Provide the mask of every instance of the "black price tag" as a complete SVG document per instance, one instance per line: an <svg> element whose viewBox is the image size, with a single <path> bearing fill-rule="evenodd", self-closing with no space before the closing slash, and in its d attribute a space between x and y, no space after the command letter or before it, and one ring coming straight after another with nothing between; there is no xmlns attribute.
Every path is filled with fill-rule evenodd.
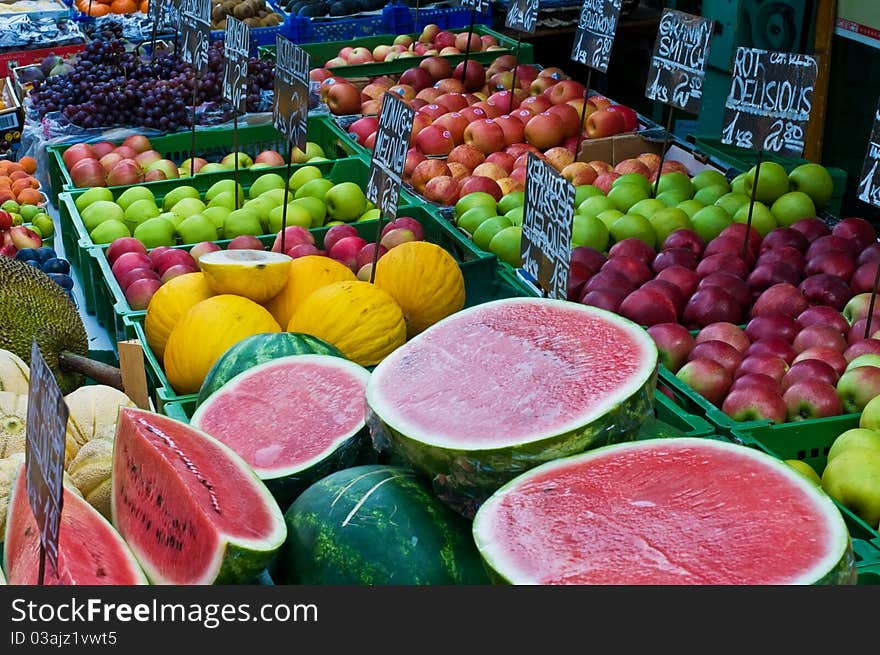
<svg viewBox="0 0 880 655"><path fill-rule="evenodd" d="M182 37L181 53L183 62L190 64L200 74L207 70L208 62L208 53L210 38L211 10L211 0L180 0L180 21Z"/></svg>
<svg viewBox="0 0 880 655"><path fill-rule="evenodd" d="M603 73L607 71L620 13L622 0L584 0L579 19L571 56L572 61L584 64Z"/></svg>
<svg viewBox="0 0 880 655"><path fill-rule="evenodd" d="M876 110L869 143L858 188L858 198L864 202L876 207L880 207L880 103Z"/></svg>
<svg viewBox="0 0 880 655"><path fill-rule="evenodd" d="M223 83L223 98L231 103L235 111L239 113L245 113L246 107L248 84L248 64L250 48L250 27L233 17L227 17L224 46L225 58L225 63Z"/></svg>
<svg viewBox="0 0 880 655"><path fill-rule="evenodd" d="M817 60L810 55L783 53L740 47L735 54L731 89L727 101L721 137L723 143L739 147L772 152L791 157L799 157L803 154L805 133L812 107L813 92L818 72Z"/></svg>
<svg viewBox="0 0 880 655"><path fill-rule="evenodd" d="M366 198L376 205L385 220L391 221L396 218L399 196L415 111L395 94L386 94L382 106L375 146L372 154L369 178L366 189Z"/></svg>
<svg viewBox="0 0 880 655"><path fill-rule="evenodd" d="M309 54L284 36L276 35L276 57L273 114L273 126L300 150L306 150L309 83Z"/></svg>
<svg viewBox="0 0 880 655"><path fill-rule="evenodd" d="M472 9L480 13L484 13L488 10L489 2L488 0L461 0L460 6Z"/></svg>
<svg viewBox="0 0 880 655"><path fill-rule="evenodd" d="M66 429L69 411L56 380L41 354L35 339L32 346L28 403L26 422L26 484L28 497L40 534L41 544L57 575L58 569L58 543L63 497L63 470L65 454Z"/></svg>
<svg viewBox="0 0 880 655"><path fill-rule="evenodd" d="M513 0L510 4L506 17L505 24L506 28L528 33L534 33L536 26L539 2L539 0Z"/></svg>
<svg viewBox="0 0 880 655"><path fill-rule="evenodd" d="M535 279L551 298L566 300L570 261L570 250L575 194L575 188L550 165L530 154L528 158L522 231L522 253L523 268Z"/></svg>
<svg viewBox="0 0 880 655"><path fill-rule="evenodd" d="M705 70L713 28L713 20L674 10L666 9L662 14L650 66L646 95L649 99L661 102L694 114L699 114Z"/></svg>

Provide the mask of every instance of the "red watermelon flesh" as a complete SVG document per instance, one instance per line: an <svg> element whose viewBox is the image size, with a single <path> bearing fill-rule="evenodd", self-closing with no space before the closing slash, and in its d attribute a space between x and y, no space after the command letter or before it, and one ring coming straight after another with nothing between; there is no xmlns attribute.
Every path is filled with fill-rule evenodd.
<svg viewBox="0 0 880 655"><path fill-rule="evenodd" d="M756 450L712 440L683 438L651 440L605 447L586 454L548 463L518 477L494 494L478 511L473 527L475 539L487 565L506 581L522 584L803 584L830 579L851 581L852 558L847 530L837 509L823 493L784 464Z"/></svg>
<svg viewBox="0 0 880 655"><path fill-rule="evenodd" d="M58 572L47 559L44 575L44 585L136 585L147 584L147 580L128 547L109 522L83 499L65 487L64 492L59 536ZM40 549L39 531L27 497L25 469L23 464L15 481L9 505L4 550L4 566L10 585L35 585L38 581Z"/></svg>
<svg viewBox="0 0 880 655"><path fill-rule="evenodd" d="M277 359L245 371L232 379L200 405L190 423L223 442L237 453L264 479L302 469L321 459L364 427L365 419L364 393L369 374L367 370L349 361L325 355L296 355Z"/></svg>

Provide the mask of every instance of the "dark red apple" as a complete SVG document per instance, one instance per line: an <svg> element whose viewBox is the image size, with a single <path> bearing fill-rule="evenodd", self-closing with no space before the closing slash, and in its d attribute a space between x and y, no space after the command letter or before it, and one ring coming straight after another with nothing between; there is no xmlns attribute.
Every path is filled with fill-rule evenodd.
<svg viewBox="0 0 880 655"><path fill-rule="evenodd" d="M651 289L658 290L669 298L675 307L678 315L683 311L686 299L680 288L671 282L655 278L644 283L639 289Z"/></svg>
<svg viewBox="0 0 880 655"><path fill-rule="evenodd" d="M700 279L696 272L680 266L672 266L663 270L657 274L656 279L668 281L678 286L685 298L690 298L697 289Z"/></svg>
<svg viewBox="0 0 880 655"><path fill-rule="evenodd" d="M695 343L701 343L707 341L719 340L727 343L737 349L740 353L744 353L750 346L751 342L747 335L736 325L726 322L716 322L703 327L698 333L695 338Z"/></svg>
<svg viewBox="0 0 880 655"><path fill-rule="evenodd" d="M677 320L677 313L675 305L662 291L654 289L636 289L626 296L616 312L642 326L652 326L657 324L673 322Z"/></svg>
<svg viewBox="0 0 880 655"><path fill-rule="evenodd" d="M594 272L581 262L577 261L570 264L567 286L567 299L571 301L578 300L587 281L593 276Z"/></svg>
<svg viewBox="0 0 880 655"><path fill-rule="evenodd" d="M658 273L664 269L673 266L681 266L693 270L697 267L698 257L691 249L685 248L670 248L662 251L656 255L651 265L655 273Z"/></svg>
<svg viewBox="0 0 880 655"><path fill-rule="evenodd" d="M785 263L802 275L806 260L802 252L791 246L780 246L776 248L762 252L759 256L755 263L756 266L777 262Z"/></svg>
<svg viewBox="0 0 880 655"><path fill-rule="evenodd" d="M783 378L781 384L783 391L795 383L805 380L817 380L835 386L840 376L830 364L821 360L815 359L809 359L793 363Z"/></svg>
<svg viewBox="0 0 880 655"><path fill-rule="evenodd" d="M718 236L710 241L706 246L703 253L703 257L706 258L710 256L724 253L728 253L736 256L742 258L744 253L742 240L736 238L731 236ZM746 261L751 264L754 263L757 257L757 251L750 248L746 252L747 257Z"/></svg>
<svg viewBox="0 0 880 655"><path fill-rule="evenodd" d="M816 347L823 347L832 348L842 353L847 349L848 345L846 340L842 333L835 328L827 325L815 324L803 328L794 339L792 346L796 353L800 353L809 348Z"/></svg>
<svg viewBox="0 0 880 655"><path fill-rule="evenodd" d="M744 309L751 305L753 294L745 280L733 274L723 272L719 272L708 275L700 280L698 288L703 288L709 286L719 286L736 300Z"/></svg>
<svg viewBox="0 0 880 655"><path fill-rule="evenodd" d="M787 407L787 421L796 421L842 415L842 403L835 386L816 380L803 380L789 386L782 395Z"/></svg>
<svg viewBox="0 0 880 655"><path fill-rule="evenodd" d="M812 304L821 304L842 310L853 294L848 284L842 278L826 273L822 273L805 278L798 287L801 291L806 301Z"/></svg>
<svg viewBox="0 0 880 655"><path fill-rule="evenodd" d="M775 392L781 396L782 390L779 382L771 377L760 373L746 373L736 378L731 386L730 393L742 388L760 388L764 389L768 392Z"/></svg>
<svg viewBox="0 0 880 655"><path fill-rule="evenodd" d="M866 263L880 260L880 243L872 243L860 253L856 263L859 266Z"/></svg>
<svg viewBox="0 0 880 655"><path fill-rule="evenodd" d="M734 378L751 373L765 375L773 379L780 383L789 368L789 364L781 357L770 355L764 355L756 354L744 358L734 374Z"/></svg>
<svg viewBox="0 0 880 655"><path fill-rule="evenodd" d="M787 407L779 391L757 386L738 387L725 398L721 407L723 412L732 419L739 422L746 422L763 420L778 423L784 423L787 415Z"/></svg>
<svg viewBox="0 0 880 655"><path fill-rule="evenodd" d="M719 236L731 236L737 239L742 244L748 233L749 246L756 254L760 249L762 238L760 234L754 227L750 228L745 224L739 223L733 223L722 230Z"/></svg>
<svg viewBox="0 0 880 655"><path fill-rule="evenodd" d="M880 354L880 339L870 338L862 338L849 345L843 354L847 362L851 362L854 358L863 354Z"/></svg>
<svg viewBox="0 0 880 655"><path fill-rule="evenodd" d="M743 354L733 346L726 342L718 340L702 341L695 344L688 356L688 361L696 359L709 359L715 361L720 364L733 376L735 372L741 364L743 360Z"/></svg>
<svg viewBox="0 0 880 655"><path fill-rule="evenodd" d="M809 307L796 317L797 323L803 328L816 324L825 325L832 327L842 334L846 334L850 326L847 320L839 311L827 306L821 305L814 305Z"/></svg>
<svg viewBox="0 0 880 655"><path fill-rule="evenodd" d="M631 237L617 242L611 247L608 254L610 258L621 256L633 257L639 259L645 263L650 264L656 255L656 251L639 238Z"/></svg>
<svg viewBox="0 0 880 655"><path fill-rule="evenodd" d="M802 327L792 316L779 312L767 312L767 313L753 318L749 321L744 330L746 334L753 342L771 338L779 338L790 344Z"/></svg>
<svg viewBox="0 0 880 655"><path fill-rule="evenodd" d="M689 229L680 229L674 231L667 236L662 245L662 250L667 250L677 248L686 248L692 251L698 257L702 255L706 245L702 238L695 232Z"/></svg>
<svg viewBox="0 0 880 655"><path fill-rule="evenodd" d="M877 272L880 267L880 259L863 263L857 266L849 282L852 293L857 294L866 292L870 293L873 289L877 277Z"/></svg>
<svg viewBox="0 0 880 655"><path fill-rule="evenodd" d="M818 238L810 243L805 255L807 260L809 260L818 255L826 252L835 251L842 251L850 253L853 258L857 258L859 254L855 244L851 241L842 237L831 234Z"/></svg>
<svg viewBox="0 0 880 655"><path fill-rule="evenodd" d="M815 255L807 260L804 269L804 276L810 276L825 273L837 276L848 283L852 277L856 269L854 257L848 252L831 250L823 252Z"/></svg>
<svg viewBox="0 0 880 655"><path fill-rule="evenodd" d="M880 310L876 310L873 314L870 326L867 325L867 317L856 320L849 329L847 333L847 343L851 345L864 338L874 336L880 328Z"/></svg>
<svg viewBox="0 0 880 655"><path fill-rule="evenodd" d="M635 287L637 287L655 276L648 265L640 259L634 257L622 256L611 256L603 266L600 272L608 270L617 271L626 276Z"/></svg>
<svg viewBox="0 0 880 655"><path fill-rule="evenodd" d="M761 355L767 355L781 358L790 366L797 354L790 343L778 337L771 337L753 342L745 352L746 357Z"/></svg>
<svg viewBox="0 0 880 655"><path fill-rule="evenodd" d="M690 328L697 329L715 322L722 321L739 324L743 318L743 308L737 301L722 288L717 286L709 286L697 290L688 301L682 315L682 323Z"/></svg>
<svg viewBox="0 0 880 655"><path fill-rule="evenodd" d="M764 314L785 314L794 318L807 308L809 304L802 291L797 287L789 283L778 283L763 291L754 304L751 311L752 318Z"/></svg>
<svg viewBox="0 0 880 655"><path fill-rule="evenodd" d="M648 334L652 337L658 349L661 364L675 374L687 360L689 354L694 344L694 339L690 332L683 326L675 322L668 322L652 325L647 330ZM880 339L876 342L880 345Z"/></svg>
<svg viewBox="0 0 880 655"><path fill-rule="evenodd" d="M590 279L584 286L584 291L587 292L594 290L611 290L624 296L637 288L624 273L618 270L605 269L604 266L601 270L593 276Z"/></svg>
<svg viewBox="0 0 880 655"><path fill-rule="evenodd" d="M570 263L579 262L588 268L594 274L599 271L607 259L604 254L597 250L587 246L579 246L571 249L570 258Z"/></svg>
<svg viewBox="0 0 880 655"><path fill-rule="evenodd" d="M820 347L812 347L803 351L796 356L793 363L812 359L816 359L824 362L828 364L834 369L838 376L842 374L846 367L847 363L841 351L832 348Z"/></svg>
<svg viewBox="0 0 880 655"><path fill-rule="evenodd" d="M739 256L728 252L724 252L704 257L697 266L696 272L701 278L716 272L727 272L746 280L749 273L749 265Z"/></svg>
<svg viewBox="0 0 880 655"><path fill-rule="evenodd" d="M811 243L817 239L831 234L831 228L821 219L814 217L797 220L791 227L796 230L802 233L807 239Z"/></svg>
<svg viewBox="0 0 880 655"><path fill-rule="evenodd" d="M858 252L862 251L870 245L877 242L877 232L870 222L863 218L855 217L847 217L839 221L832 229L832 235L841 237L855 242Z"/></svg>
<svg viewBox="0 0 880 655"><path fill-rule="evenodd" d="M616 290L604 289L587 290L585 286L584 292L579 300L581 304L593 306L616 313L621 303L625 297L625 295Z"/></svg>
<svg viewBox="0 0 880 655"><path fill-rule="evenodd" d="M801 232L790 227L779 227L772 230L763 238L760 248L760 253L773 249L785 246L794 248L804 254L809 246L809 242Z"/></svg>
<svg viewBox="0 0 880 655"><path fill-rule="evenodd" d="M792 266L780 261L769 263L763 263L756 266L745 280L752 291L756 295L770 287L776 284L785 282L794 285L800 284L802 277Z"/></svg>

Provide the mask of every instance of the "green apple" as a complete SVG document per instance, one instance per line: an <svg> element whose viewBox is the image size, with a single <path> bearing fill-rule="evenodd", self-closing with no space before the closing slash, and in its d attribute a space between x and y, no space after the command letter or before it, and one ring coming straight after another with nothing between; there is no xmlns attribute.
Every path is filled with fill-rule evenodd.
<svg viewBox="0 0 880 655"><path fill-rule="evenodd" d="M323 178L317 178L307 182L297 189L295 193L295 198L310 196L324 200L326 193L335 185L331 180Z"/></svg>
<svg viewBox="0 0 880 655"><path fill-rule="evenodd" d="M316 228L324 225L326 218L326 207L323 201L319 199L307 196L302 198L295 199L291 201L293 204L302 206L308 210L312 218L311 227Z"/></svg>
<svg viewBox="0 0 880 655"><path fill-rule="evenodd" d="M666 208L666 205L662 202L654 198L648 198L637 203L628 210L629 213L634 213L649 218L655 213Z"/></svg>
<svg viewBox="0 0 880 655"><path fill-rule="evenodd" d="M228 209L230 211L236 208L236 200L233 191L224 191L215 195L207 204L208 208L215 207L220 207ZM240 196L239 201L239 205L245 201Z"/></svg>
<svg viewBox="0 0 880 655"><path fill-rule="evenodd" d="M599 213L596 218L602 222L610 231L610 227L620 218L625 214L617 209L610 209ZM580 214L585 215L592 216L587 214Z"/></svg>
<svg viewBox="0 0 880 655"><path fill-rule="evenodd" d="M692 219L696 212L705 207L704 204L695 199L691 199L678 204L676 208L680 209L686 213L688 217Z"/></svg>
<svg viewBox="0 0 880 655"><path fill-rule="evenodd" d="M147 220L136 227L133 236L142 242L148 249L160 246L172 246L175 242L175 227L173 223L161 217L156 217Z"/></svg>
<svg viewBox="0 0 880 655"><path fill-rule="evenodd" d="M482 206L478 205L473 207L460 216L456 225L469 234L472 235L482 222L497 215L497 210L488 206Z"/></svg>
<svg viewBox="0 0 880 655"><path fill-rule="evenodd" d="M597 187L593 185L580 185L576 187L575 200L575 207L577 207L584 202L587 198L595 196L604 196L605 194Z"/></svg>
<svg viewBox="0 0 880 655"><path fill-rule="evenodd" d="M312 217L308 210L301 205L297 205L293 203L288 203L287 208L286 219L284 217L284 205L277 206L270 210L266 224L268 233L277 233L281 231L283 220L286 220L287 226L297 225L307 229L311 228Z"/></svg>
<svg viewBox="0 0 880 655"><path fill-rule="evenodd" d="M652 248L656 247L657 240L653 229L648 219L637 214L626 214L618 219L610 228L610 233L615 241L621 241L627 238L639 238Z"/></svg>
<svg viewBox="0 0 880 655"><path fill-rule="evenodd" d="M227 216L224 225L224 239L230 239L242 235L251 235L255 236L262 233L262 228L259 216L251 209L240 208L240 209L231 211Z"/></svg>
<svg viewBox="0 0 880 655"><path fill-rule="evenodd" d="M780 227L789 227L794 224L797 220L804 218L812 218L816 216L816 208L810 196L801 191L790 191L785 193L774 202L770 208Z"/></svg>
<svg viewBox="0 0 880 655"><path fill-rule="evenodd" d="M730 187L727 185L714 185L712 186L704 187L696 191L693 199L698 201L705 205L709 205L713 204L724 195L730 192Z"/></svg>
<svg viewBox="0 0 880 655"><path fill-rule="evenodd" d="M149 200L155 204L155 197L152 191L146 187L138 185L127 188L116 200L116 203L121 206L126 211L130 205L139 200Z"/></svg>
<svg viewBox="0 0 880 655"><path fill-rule="evenodd" d="M484 192L472 192L461 197L454 206L453 213L456 221L467 211L477 206L491 207L494 216L496 212L497 204L495 199L491 194Z"/></svg>
<svg viewBox="0 0 880 655"><path fill-rule="evenodd" d="M607 225L599 218L588 215L580 214L576 214L573 218L571 241L571 247L585 246L589 246L600 252L604 252L608 246L609 238L609 231Z"/></svg>
<svg viewBox="0 0 880 655"><path fill-rule="evenodd" d="M827 464L822 476L822 487L828 495L873 527L880 525L880 451L861 449L844 450Z"/></svg>
<svg viewBox="0 0 880 655"><path fill-rule="evenodd" d="M308 165L300 168L293 172L288 181L288 184L292 190L296 191L306 183L312 180L323 178L323 174L320 168L313 165Z"/></svg>
<svg viewBox="0 0 880 655"><path fill-rule="evenodd" d="M220 163L230 169L234 169L236 160L237 159L239 169L248 168L254 164L253 159L245 153L241 152L236 152L234 153L230 153L223 157Z"/></svg>
<svg viewBox="0 0 880 655"><path fill-rule="evenodd" d="M203 166L199 170L197 174L224 172L231 170L231 168L221 163L215 162L209 162Z"/></svg>
<svg viewBox="0 0 880 655"><path fill-rule="evenodd" d="M832 443L827 456L828 463L841 453L849 450L862 449L873 450L880 453L880 432L862 428L852 428L840 434Z"/></svg>
<svg viewBox="0 0 880 655"><path fill-rule="evenodd" d="M215 241L219 239L217 228L213 221L209 218L201 214L197 214L184 219L177 227L177 233L180 237L181 241L186 244L193 244L205 241Z"/></svg>
<svg viewBox="0 0 880 655"><path fill-rule="evenodd" d="M658 194L656 197L657 200L664 204L666 208L673 208L685 201L691 199L693 196L678 190L668 190Z"/></svg>
<svg viewBox="0 0 880 655"><path fill-rule="evenodd" d="M505 216L494 216L483 221L475 231L472 236L475 245L481 249L488 251L491 240L500 230L512 226L511 222Z"/></svg>
<svg viewBox="0 0 880 655"><path fill-rule="evenodd" d="M709 205L697 211L691 218L692 228L701 238L706 243L718 236L723 230L733 222L731 217L723 207L716 205Z"/></svg>
<svg viewBox="0 0 880 655"><path fill-rule="evenodd" d="M280 188L270 189L260 194L257 198L261 198L274 207L284 204L285 198L287 198L289 202L293 200L293 194L285 187Z"/></svg>
<svg viewBox="0 0 880 655"><path fill-rule="evenodd" d="M821 478L812 466L802 460L793 459L783 460L787 464L804 477L814 484L821 488Z"/></svg>
<svg viewBox="0 0 880 655"><path fill-rule="evenodd" d="M648 219L654 231L657 244L663 244L667 237L673 232L680 229L692 229L692 224L689 215L684 211L676 207L670 207L655 213Z"/></svg>
<svg viewBox="0 0 880 655"><path fill-rule="evenodd" d="M517 191L506 194L501 199L497 204L497 209L501 214L505 214L510 210L516 207L522 207L524 204L524 197L525 195L523 191Z"/></svg>
<svg viewBox="0 0 880 655"><path fill-rule="evenodd" d="M524 212L524 207L514 207L508 211L504 214L512 223L514 225L522 225L523 218Z"/></svg>
<svg viewBox="0 0 880 655"><path fill-rule="evenodd" d="M827 169L819 163L805 163L794 168L788 176L791 190L801 191L810 196L816 207L823 207L829 203L833 195L834 185L833 179Z"/></svg>
<svg viewBox="0 0 880 655"><path fill-rule="evenodd" d="M650 198L650 191L643 186L638 184L620 184L610 189L607 198L612 201L614 207L620 211L625 213L634 205L639 202ZM636 177L644 178L636 174Z"/></svg>
<svg viewBox="0 0 880 655"><path fill-rule="evenodd" d="M163 199L162 204L162 208L166 211L170 211L173 206L182 199L187 198L201 199L201 195L195 187L188 185L180 185L168 192ZM206 193L206 200L210 200L213 196L209 197Z"/></svg>
<svg viewBox="0 0 880 655"><path fill-rule="evenodd" d="M603 195L598 195L587 198L577 208L576 213L589 214L596 216L605 211L608 210L616 209L614 202L610 199Z"/></svg>
<svg viewBox="0 0 880 655"><path fill-rule="evenodd" d="M514 225L502 229L496 233L489 243L489 251L496 255L498 259L516 268L522 267L521 252L521 248L522 230L521 226Z"/></svg>
<svg viewBox="0 0 880 655"><path fill-rule="evenodd" d="M694 189L699 190L713 186L722 186L729 190L729 184L725 176L719 171L712 169L705 169L692 177L691 180Z"/></svg>
<svg viewBox="0 0 880 655"><path fill-rule="evenodd" d="M311 141L307 141L306 146L305 155L307 159L311 159L316 157L325 158L326 154L322 147L318 144Z"/></svg>
<svg viewBox="0 0 880 655"><path fill-rule="evenodd" d="M375 208L365 211L361 216L357 218L356 222L361 222L366 221L377 220L381 217L381 213L379 209Z"/></svg>
<svg viewBox="0 0 880 655"><path fill-rule="evenodd" d="M93 187L84 192L76 198L75 203L76 208L81 214L85 208L94 202L99 201L108 201L112 202L114 199L112 191L105 187Z"/></svg>
<svg viewBox="0 0 880 655"><path fill-rule="evenodd" d="M843 414L860 413L870 400L880 393L880 355L870 354L854 358L847 367L836 383L836 389L840 398Z"/></svg>
<svg viewBox="0 0 880 655"><path fill-rule="evenodd" d="M873 353L866 353L857 356L850 361L845 368L845 372L863 366L875 367L880 368L880 355Z"/></svg>
<svg viewBox="0 0 880 655"><path fill-rule="evenodd" d="M186 197L180 200L171 207L170 211L186 218L192 215L202 213L206 209L206 205L201 199Z"/></svg>
<svg viewBox="0 0 880 655"><path fill-rule="evenodd" d="M267 173L256 178L248 191L248 197L252 199L257 197L269 190L274 189L285 189L286 185L283 177L276 173Z"/></svg>
<svg viewBox="0 0 880 655"><path fill-rule="evenodd" d="M665 173L660 176L657 191L658 196L663 193L669 191L673 191L685 196L685 200L693 197L695 190L690 178L688 175L679 171L672 171L674 172Z"/></svg>
<svg viewBox="0 0 880 655"><path fill-rule="evenodd" d="M790 185L788 174L782 165L773 161L766 161L761 164L757 180L755 179L756 167L752 167L746 174L745 181L745 193L750 196L754 193L757 200L768 205L772 204L778 198L790 190Z"/></svg>
<svg viewBox="0 0 880 655"><path fill-rule="evenodd" d="M232 198L237 187L239 198L241 203L243 203L246 197L242 186L239 183L236 187L235 179L223 179L225 180L220 180L211 185L205 193L204 202L209 203L218 195L224 192L228 192Z"/></svg>
<svg viewBox="0 0 880 655"><path fill-rule="evenodd" d="M99 200L88 205L81 213L81 218L84 226L89 233L96 227L103 222L107 220L116 220L123 223L124 217L124 210L113 201Z"/></svg>
<svg viewBox="0 0 880 655"><path fill-rule="evenodd" d="M242 206L243 209L247 209L253 211L259 218L262 228L262 233L268 233L269 213L274 207L269 200L262 197L258 197L247 201Z"/></svg>
<svg viewBox="0 0 880 655"><path fill-rule="evenodd" d="M218 238L224 238L223 229L226 218L231 211L229 208L216 206L207 208L200 214L210 219L214 224L218 232Z"/></svg>
<svg viewBox="0 0 880 655"><path fill-rule="evenodd" d="M744 194L745 195L749 195L746 185L746 181L747 173L741 173L732 180L730 184L730 191L736 193Z"/></svg>
<svg viewBox="0 0 880 655"><path fill-rule="evenodd" d="M859 427L862 428L880 431L880 396L877 396L868 403L863 410L859 420Z"/></svg>
<svg viewBox="0 0 880 655"><path fill-rule="evenodd" d="M11 199L4 202L0 205L0 209L9 213L14 214L20 214L20 204L14 200Z"/></svg>
<svg viewBox="0 0 880 655"><path fill-rule="evenodd" d="M184 220L184 217L180 215L170 211L161 213L158 217L162 218L169 221L174 225L176 229L179 224Z"/></svg>
<svg viewBox="0 0 880 655"><path fill-rule="evenodd" d="M342 182L334 185L326 192L324 199L328 215L331 219L346 222L355 221L366 209L366 197L360 186L353 182Z"/></svg>
<svg viewBox="0 0 880 655"><path fill-rule="evenodd" d="M131 232L122 221L115 219L109 219L96 226L89 234L90 237L94 244L108 244L118 238L131 236Z"/></svg>
<svg viewBox="0 0 880 655"><path fill-rule="evenodd" d="M55 231L54 222L48 214L41 213L35 216L32 221L33 226L39 229L41 235L44 239L53 236Z"/></svg>
<svg viewBox="0 0 880 655"><path fill-rule="evenodd" d="M161 211L156 205L155 201L151 198L144 198L132 202L124 212L124 221L129 229L133 231L137 226L148 219L156 217L160 215Z"/></svg>
<svg viewBox="0 0 880 655"><path fill-rule="evenodd" d="M714 204L721 207L732 217L740 207L750 202L750 198L746 195L741 193L731 192L718 199Z"/></svg>
<svg viewBox="0 0 880 655"><path fill-rule="evenodd" d="M760 202L755 202L751 220L751 226L763 237L778 226L776 219L770 209L764 204ZM749 204L745 204L739 208L733 216L733 223L747 224L749 213Z"/></svg>
<svg viewBox="0 0 880 655"><path fill-rule="evenodd" d="M637 173L626 173L617 178L612 182L611 189L621 185L635 184L645 191L645 197L650 197L653 193L653 184L644 176Z"/></svg>

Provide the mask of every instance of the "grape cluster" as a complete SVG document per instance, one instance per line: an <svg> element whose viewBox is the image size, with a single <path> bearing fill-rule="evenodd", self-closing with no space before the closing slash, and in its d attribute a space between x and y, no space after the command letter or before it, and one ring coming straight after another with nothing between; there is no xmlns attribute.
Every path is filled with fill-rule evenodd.
<svg viewBox="0 0 880 655"><path fill-rule="evenodd" d="M73 65L73 70L68 74L49 78L32 92L32 106L41 120L48 112L61 111L70 122L83 128L100 128L126 126L151 128L171 132L191 126L193 99L193 72L191 66L170 54L159 54L152 60L127 50L120 39L108 33L108 38L90 42ZM223 45L219 42L210 45L207 71L200 75L195 104L222 103L222 87L224 71ZM261 99L261 90L271 89L274 83L274 70L267 62L251 57L248 66L249 88L247 98L247 111L256 111ZM229 107L225 117L231 119L232 115Z"/></svg>

